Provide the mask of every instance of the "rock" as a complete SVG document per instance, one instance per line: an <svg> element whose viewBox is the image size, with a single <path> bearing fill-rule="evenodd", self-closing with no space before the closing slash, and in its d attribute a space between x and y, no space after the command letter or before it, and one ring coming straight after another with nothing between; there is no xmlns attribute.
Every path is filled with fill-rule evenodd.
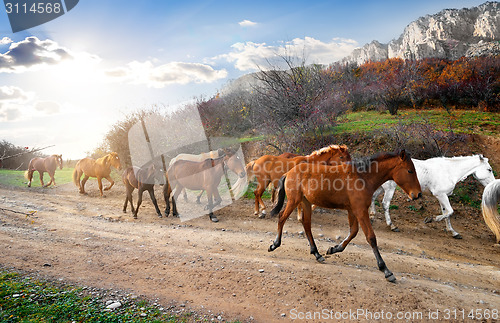
<svg viewBox="0 0 500 323"><path fill-rule="evenodd" d="M445 9L436 14L421 17L407 25L400 37L392 40L387 44L382 44L375 40L368 44L356 49L348 56L344 58L341 62L362 64L368 61L381 61L391 58L413 59L436 58L455 60L463 56L494 55L500 51L498 41L500 37L500 2L487 2L476 7L459 9Z"/></svg>
<svg viewBox="0 0 500 323"><path fill-rule="evenodd" d="M106 310L107 309L113 310L122 306L122 304L120 302L116 301L117 302L112 302L112 303L106 306Z"/></svg>
<svg viewBox="0 0 500 323"><path fill-rule="evenodd" d="M264 271L264 269L259 269L258 271L261 273L265 272Z"/></svg>

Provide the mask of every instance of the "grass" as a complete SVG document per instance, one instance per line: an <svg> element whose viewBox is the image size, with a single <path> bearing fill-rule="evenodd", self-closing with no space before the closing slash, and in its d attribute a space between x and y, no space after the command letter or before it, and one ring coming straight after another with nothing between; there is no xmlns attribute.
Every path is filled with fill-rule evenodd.
<svg viewBox="0 0 500 323"><path fill-rule="evenodd" d="M112 311L106 311L106 304L104 299L96 296L88 296L81 288L56 286L50 282L36 280L22 276L16 273L0 271L0 321L8 323L13 322L186 322L191 315L189 312L181 316L166 314L155 307L148 306L147 302L133 300L125 302L121 307Z"/></svg>
<svg viewBox="0 0 500 323"><path fill-rule="evenodd" d="M365 132L383 128L392 125L397 124L400 120L408 122L412 121L419 122L429 122L435 124L439 130L449 130L451 121L452 130L459 133L478 134L500 137L500 113L481 112L465 110L452 110L451 115L443 109L436 109L424 110L426 109L412 110L401 110L398 115L393 116L386 112L368 111L348 113L340 117L339 122L335 129L336 132L342 133Z"/></svg>
<svg viewBox="0 0 500 323"><path fill-rule="evenodd" d="M0 169L0 184L13 187L27 187L28 180L24 176L25 170L16 170ZM63 169L57 169L55 173L55 180L58 186L60 185L72 182L72 178L73 168L63 167ZM38 172L35 171L33 175L32 187L41 187ZM112 170L111 176L115 181L120 180L120 176L116 170ZM44 173L44 184L48 184L50 180L48 173ZM95 180L95 178L91 178L90 180Z"/></svg>

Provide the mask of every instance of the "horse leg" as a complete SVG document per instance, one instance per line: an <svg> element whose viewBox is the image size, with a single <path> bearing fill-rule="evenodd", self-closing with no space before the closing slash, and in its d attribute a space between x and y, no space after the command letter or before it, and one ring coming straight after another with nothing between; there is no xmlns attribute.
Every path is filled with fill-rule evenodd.
<svg viewBox="0 0 500 323"><path fill-rule="evenodd" d="M208 203L207 207L209 211L209 217L212 222L219 222L219 221L215 215L213 213L213 206L214 208L213 202L213 198L214 194L213 192L214 188L208 188L206 191L207 195ZM217 190L217 187L214 189Z"/></svg>
<svg viewBox="0 0 500 323"><path fill-rule="evenodd" d="M380 254L377 244L376 237L371 224L368 213L368 209L363 211L359 211L355 214L358 220L365 235L367 241L371 246L375 256L379 270L384 272L385 278L390 282L395 282L396 279L392 272L388 269L385 263Z"/></svg>
<svg viewBox="0 0 500 323"><path fill-rule="evenodd" d="M399 228L393 224L390 215L389 211L390 209L390 203L393 197L396 187L397 186L393 186L385 190L385 191L383 199L382 204L384 211L384 212L386 223L390 228L393 232L400 232Z"/></svg>
<svg viewBox="0 0 500 323"><path fill-rule="evenodd" d="M100 196L103 197L103 192L102 177L98 176L97 177L98 185L100 193Z"/></svg>
<svg viewBox="0 0 500 323"><path fill-rule="evenodd" d="M103 189L106 191L110 190L111 188L114 184L114 182L112 178L109 175L105 177L110 183L110 185Z"/></svg>
<svg viewBox="0 0 500 323"><path fill-rule="evenodd" d="M165 217L168 217L170 212L170 204L169 202L172 191L170 184L167 180L163 187L163 195L166 205L165 212L164 210ZM172 197L172 202L174 205L174 200Z"/></svg>
<svg viewBox="0 0 500 323"><path fill-rule="evenodd" d="M350 230L350 232L349 236L344 239L341 244L331 247L327 250L327 254L333 254L338 252L342 252L350 242L357 234L359 229L358 221L354 215L351 210L348 210L348 218Z"/></svg>
<svg viewBox="0 0 500 323"><path fill-rule="evenodd" d="M48 173L50 178L50 182L43 187L47 187L50 186L53 182L55 186L54 174L51 174L49 171Z"/></svg>
<svg viewBox="0 0 500 323"><path fill-rule="evenodd" d="M157 214L159 218L162 218L162 215L157 203L157 201L154 192L154 187L152 184L150 188L149 186L148 192L153 203L155 207Z"/></svg>
<svg viewBox="0 0 500 323"><path fill-rule="evenodd" d="M204 192L205 192L203 189L197 197L197 201L196 202L197 204L201 204L201 198Z"/></svg>
<svg viewBox="0 0 500 323"><path fill-rule="evenodd" d="M34 171L28 170L28 181L29 179L28 187L31 187L32 180Z"/></svg>
<svg viewBox="0 0 500 323"><path fill-rule="evenodd" d="M41 186L44 187L43 177L43 173L45 172L41 171L38 171L40 180Z"/></svg>
<svg viewBox="0 0 500 323"><path fill-rule="evenodd" d="M284 224L288 218L295 208L299 205L302 198L303 197L296 197L290 198L292 197L288 196L288 201L284 210L280 215L278 222L278 226L277 235L273 243L268 249L269 252L273 251L278 248L281 244L282 234Z"/></svg>
<svg viewBox="0 0 500 323"><path fill-rule="evenodd" d="M262 196L266 188L269 183L267 183L264 181L259 180L258 183L256 190L254 191L255 199L255 210L254 215L258 215L260 211L262 205L262 214L258 217L260 218L264 218L266 214L265 205L262 199Z"/></svg>
<svg viewBox="0 0 500 323"><path fill-rule="evenodd" d="M132 193L134 188L131 185L127 184L126 185L126 196L123 208L123 212L126 213L127 209L128 202L130 201L131 208L132 212L133 215L134 213L134 209L132 201Z"/></svg>
<svg viewBox="0 0 500 323"><path fill-rule="evenodd" d="M311 227L311 217L312 213L311 204L307 199L303 198L301 204L303 208L303 212L302 223L305 232L310 245L310 253L313 254L318 262L323 263L325 260L323 256L319 253L312 234Z"/></svg>
<svg viewBox="0 0 500 323"><path fill-rule="evenodd" d="M82 194L86 194L84 187L86 182L89 178L89 176L85 175L80 184L80 193ZM80 178L81 174L79 177Z"/></svg>
<svg viewBox="0 0 500 323"><path fill-rule="evenodd" d="M451 225L450 217L453 213L454 212L452 208L447 195L445 194L440 194L435 196L438 200L440 204L441 209L443 212L443 214L439 216L436 216L435 221L440 221L444 219L446 224L447 230L448 231L452 233L453 238L458 239L462 239L462 237L459 233L455 231Z"/></svg>
<svg viewBox="0 0 500 323"><path fill-rule="evenodd" d="M142 203L142 198L144 190L144 188L141 184L138 189L138 199L134 215L134 219L137 219L137 216L139 208Z"/></svg>
<svg viewBox="0 0 500 323"><path fill-rule="evenodd" d="M375 202L379 196L384 190L382 186L375 191L372 197L371 204L369 210L369 214L373 216L374 214L375 216L376 212Z"/></svg>

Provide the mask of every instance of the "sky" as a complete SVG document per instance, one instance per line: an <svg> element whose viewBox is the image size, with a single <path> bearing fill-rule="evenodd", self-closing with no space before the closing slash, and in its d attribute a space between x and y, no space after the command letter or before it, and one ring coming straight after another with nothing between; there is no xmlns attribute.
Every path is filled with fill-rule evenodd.
<svg viewBox="0 0 500 323"><path fill-rule="evenodd" d="M266 67L266 59L271 59L286 48L306 53L309 63L330 64L351 53L353 49L375 40L385 43L400 36L406 25L421 16L437 13L442 9L472 7L485 2L472 0L370 1L319 0L315 1L224 1L156 1L80 0L77 6L62 16L39 26L13 34L4 7L0 11L0 139L29 149L52 146L42 151L47 154L63 154L63 159L78 159L84 157L101 143L111 126L133 111L159 106L172 111L187 104L197 98L208 98L213 96L232 80Z"/></svg>

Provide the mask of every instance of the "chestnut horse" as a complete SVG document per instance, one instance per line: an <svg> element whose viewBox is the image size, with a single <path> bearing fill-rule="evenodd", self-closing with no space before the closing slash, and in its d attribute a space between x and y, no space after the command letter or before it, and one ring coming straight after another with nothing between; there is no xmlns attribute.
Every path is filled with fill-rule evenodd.
<svg viewBox="0 0 500 323"><path fill-rule="evenodd" d="M351 240L357 235L359 224L365 234L366 239L371 246L375 255L379 270L383 271L387 280L393 283L396 279L383 260L378 249L375 235L370 220L368 211L374 191L383 183L388 180L394 180L408 194L411 199L415 199L421 196L421 188L411 158L403 151L396 153L385 153L337 166L330 166L306 163L298 165L291 170L280 180L279 197L276 207L272 210L271 215L277 215L283 206L286 192L288 200L285 210L279 217L277 236L273 244L269 247L268 251L272 251L280 246L284 223L295 208L302 203L303 211L302 223L310 245L310 251L320 263L325 260L318 251L311 232L311 203L326 208L347 210L350 229L350 234L341 244L328 249L327 254L331 254L343 251Z"/></svg>
<svg viewBox="0 0 500 323"><path fill-rule="evenodd" d="M165 185L163 190L166 203L169 207L169 198L171 193L175 188L175 192L172 201L174 209L174 213L176 213L175 201L182 190L185 188L193 190L205 190L207 194L209 215L210 219L214 222L218 222L217 218L213 213L213 207L223 202L218 191L218 186L225 171L225 166L235 173L245 177L244 167L237 155L235 154L231 156L226 155L215 159L210 158L200 162L189 161L185 160L179 160L170 166L167 172L169 184ZM165 213L168 214L166 209Z"/></svg>
<svg viewBox="0 0 500 323"><path fill-rule="evenodd" d="M29 180L28 187L31 187L32 180L34 171L38 171L41 185L43 187L47 187L51 185L51 184L56 185L54 175L58 165L60 169L62 169L63 163L62 159L62 155L57 155L55 154L48 157L44 158L37 157L30 160L28 167L28 169L25 173L25 178ZM43 178L43 173L47 171L51 179L47 185L44 185Z"/></svg>
<svg viewBox="0 0 500 323"><path fill-rule="evenodd" d="M263 194L268 185L272 183L274 187L277 187L279 179L287 172L300 163L315 163L329 165L337 165L343 162L350 161L351 157L346 146L331 145L315 151L309 155L305 156L298 156L290 158L269 155L265 155L261 157L254 162L248 164L246 168L249 178L255 176L257 180L257 187L254 192L255 198L255 215L262 211L259 218L264 218L266 214L265 205L262 199Z"/></svg>
<svg viewBox="0 0 500 323"><path fill-rule="evenodd" d="M107 179L111 184L103 190L108 191L114 184L114 182L110 176L111 170L111 165L117 169L121 169L121 165L119 157L116 152L112 152L107 155L96 160L89 158L85 158L78 161L73 172L73 181L79 189L80 194L86 194L84 187L87 180L91 177L97 177L100 194L100 196L103 196L102 178ZM84 175L83 180L79 181L82 175Z"/></svg>
<svg viewBox="0 0 500 323"><path fill-rule="evenodd" d="M126 213L128 203L129 201L134 219L137 219L138 210L142 202L142 196L144 191L148 191L148 192L156 210L158 217L163 217L157 203L154 192L154 185L156 181L161 182L165 174L153 164L146 168L140 168L135 166L126 168L121 176L126 188L126 197L122 212ZM132 195L133 190L138 188L138 199L136 208L134 209Z"/></svg>

